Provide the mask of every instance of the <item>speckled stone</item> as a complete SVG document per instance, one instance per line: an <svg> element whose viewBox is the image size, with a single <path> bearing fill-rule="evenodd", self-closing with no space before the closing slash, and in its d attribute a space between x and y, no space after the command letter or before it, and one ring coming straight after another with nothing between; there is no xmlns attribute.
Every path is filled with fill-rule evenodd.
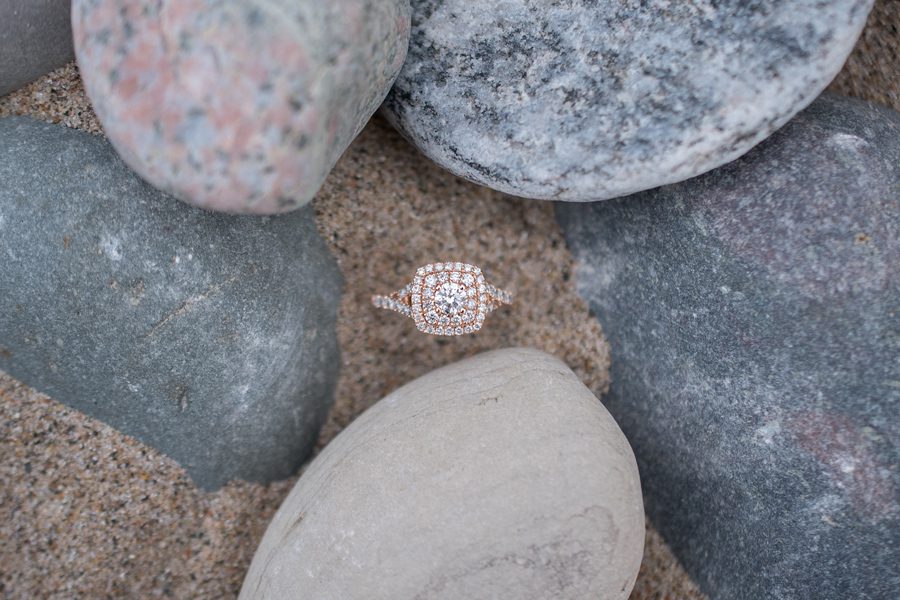
<svg viewBox="0 0 900 600"><path fill-rule="evenodd" d="M70 13L70 0L0 0L0 97L36 79L42 75L74 59Z"/></svg>
<svg viewBox="0 0 900 600"><path fill-rule="evenodd" d="M192 0L163 3L147 0L74 0L73 13L76 53L89 96L109 138L127 164L155 186L197 206L228 212L272 214L303 206L314 196L333 165L385 97L405 58L409 31L409 0L342 0L338 2L279 0L242 0L227 2Z"/></svg>
<svg viewBox="0 0 900 600"><path fill-rule="evenodd" d="M439 369L408 383L374 405L338 436L312 462L273 519L255 555L241 591L240 600L295 598L365 600L489 598L626 600L633 586L642 557L644 519L638 470L628 442L606 409L563 362L534 349L516 348L485 353Z"/></svg>
<svg viewBox="0 0 900 600"><path fill-rule="evenodd" d="M696 179L623 199L591 205L558 205L557 212L576 260L576 285L601 321L612 347L611 388L604 400L632 442L640 465L649 515L701 587L714 599L887 599L900 597L896 566L900 563L900 475L897 368L900 247L900 113L847 98L823 96L763 144L732 164Z"/></svg>
<svg viewBox="0 0 900 600"><path fill-rule="evenodd" d="M177 460L202 488L215 488L234 478L263 482L290 476L309 454L331 402L339 361L335 333L335 311L340 293L340 274L318 234L310 208L280 218L234 217L212 214L175 201L143 182L117 158L109 144L99 137L18 117L0 119L0 315L0 368L59 400L113 426Z"/></svg>
<svg viewBox="0 0 900 600"><path fill-rule="evenodd" d="M816 97L841 68L864 24L873 0L791 0L787 2L590 0L524 1L413 0L413 21L408 58L385 105L386 113L400 131L434 161L460 176L507 193L532 198L578 201L607 199L692 177L737 158L778 128Z"/></svg>

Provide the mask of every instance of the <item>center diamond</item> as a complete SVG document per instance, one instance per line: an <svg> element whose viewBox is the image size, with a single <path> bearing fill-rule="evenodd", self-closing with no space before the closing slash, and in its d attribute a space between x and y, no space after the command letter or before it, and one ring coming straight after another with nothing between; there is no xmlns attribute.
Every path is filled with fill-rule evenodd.
<svg viewBox="0 0 900 600"><path fill-rule="evenodd" d="M463 311L468 298L466 287L458 283L452 281L443 283L436 291L434 299L435 306L442 312L447 315L454 315Z"/></svg>

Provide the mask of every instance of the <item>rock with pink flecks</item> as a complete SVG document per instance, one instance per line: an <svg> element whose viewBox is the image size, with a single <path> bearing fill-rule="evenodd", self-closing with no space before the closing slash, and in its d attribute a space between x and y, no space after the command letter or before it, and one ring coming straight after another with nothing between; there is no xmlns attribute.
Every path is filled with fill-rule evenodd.
<svg viewBox="0 0 900 600"><path fill-rule="evenodd" d="M333 3L314 0L234 0L227 2L188 0L161 3L148 0L73 0L73 24L76 53L86 88L107 135L126 163L155 186L199 207L229 212L271 214L290 210L310 202L335 162L384 99L406 56L410 13L408 0L341 0Z"/></svg>

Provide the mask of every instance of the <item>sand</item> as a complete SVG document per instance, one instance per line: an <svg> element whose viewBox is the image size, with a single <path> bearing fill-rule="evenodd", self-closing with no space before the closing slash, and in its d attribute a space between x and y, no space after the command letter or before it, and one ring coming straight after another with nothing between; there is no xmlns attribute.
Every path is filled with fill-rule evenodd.
<svg viewBox="0 0 900 600"><path fill-rule="evenodd" d="M601 330L573 289L572 264L548 203L514 199L462 181L429 163L377 117L346 152L314 202L320 230L337 258L347 283L337 324L343 363L333 410L320 437L320 448L371 404L403 383L436 367L486 349L515 345L532 345L559 356L601 397L608 384L609 351ZM296 478L264 486L237 481L214 493L199 491L174 461L105 425L40 394L9 377L0 375L0 537L0 596L11 598L234 598L256 546L274 511ZM418 264L441 259L468 260L481 265L490 279L516 293L516 306L493 314L478 337L433 338L420 335L406 318L370 307L369 294L400 288ZM900 108L897 54L900 7L895 1L879 1L855 53L831 88ZM23 114L98 134L102 132L85 96L74 65L69 65L0 100L0 116ZM632 599L703 599L656 531L648 525L644 562Z"/></svg>
<svg viewBox="0 0 900 600"><path fill-rule="evenodd" d="M900 110L900 0L876 0L861 36L843 69L829 87L831 91L861 98Z"/></svg>

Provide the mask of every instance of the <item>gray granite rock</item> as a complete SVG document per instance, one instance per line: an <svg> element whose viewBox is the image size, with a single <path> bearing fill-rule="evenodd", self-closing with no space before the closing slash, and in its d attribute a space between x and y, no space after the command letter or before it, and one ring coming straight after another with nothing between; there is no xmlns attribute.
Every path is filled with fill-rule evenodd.
<svg viewBox="0 0 900 600"><path fill-rule="evenodd" d="M608 412L566 365L541 351L519 348L493 351L438 369L400 388L369 409L333 440L306 470L269 525L241 589L241 600L296 598L324 600L479 599L627 599L643 556L644 518L638 473L629 444Z"/></svg>
<svg viewBox="0 0 900 600"><path fill-rule="evenodd" d="M408 58L384 107L394 125L429 157L457 175L507 193L532 198L578 201L607 199L692 177L740 156L812 101L839 71L864 24L873 0L703 1L696 2L596 0L526 1L413 0L413 21Z"/></svg>
<svg viewBox="0 0 900 600"><path fill-rule="evenodd" d="M409 0L249 0L170 2L155 0L73 0L73 21L76 51L86 89L104 129L124 160L149 182L194 205L234 213L279 213L309 203L340 156L383 100L407 56L410 11Z"/></svg>
<svg viewBox="0 0 900 600"><path fill-rule="evenodd" d="M70 12L71 0L0 0L0 97L34 80L53 69L74 59Z"/></svg>
<svg viewBox="0 0 900 600"><path fill-rule="evenodd" d="M558 216L577 262L577 286L601 321L612 348L612 385L605 401L634 446L641 470L649 516L711 599L891 599L900 597L900 545L898 378L900 269L900 113L850 99L824 95L766 142L732 164L692 180L623 199L591 205L558 205Z"/></svg>
<svg viewBox="0 0 900 600"><path fill-rule="evenodd" d="M200 486L213 489L233 478L265 482L292 474L309 453L330 404L339 361L334 327L341 282L336 265L317 233L310 208L282 218L227 217L192 208L151 188L127 168L103 138L21 118L0 119L0 368L45 393L147 443L180 462Z"/></svg>

